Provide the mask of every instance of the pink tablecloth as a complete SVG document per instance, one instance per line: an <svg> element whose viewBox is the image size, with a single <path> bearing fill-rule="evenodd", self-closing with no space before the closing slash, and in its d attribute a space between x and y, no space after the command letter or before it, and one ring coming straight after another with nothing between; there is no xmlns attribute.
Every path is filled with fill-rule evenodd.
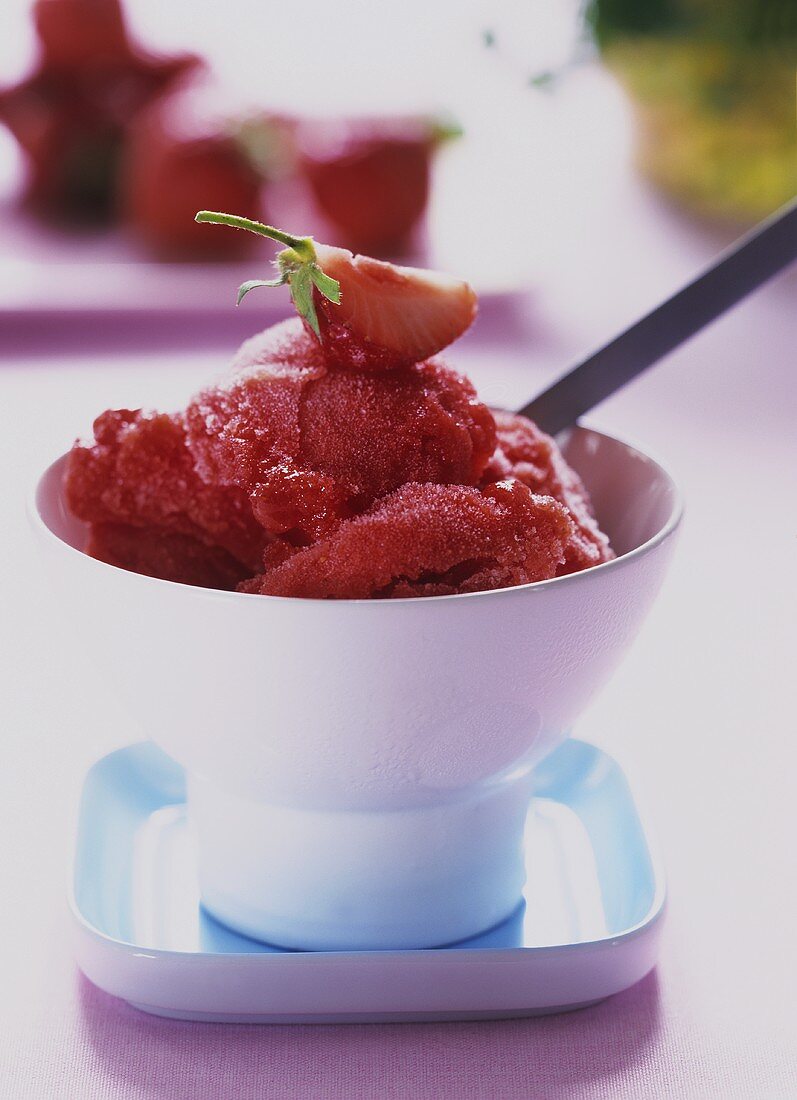
<svg viewBox="0 0 797 1100"><path fill-rule="evenodd" d="M486 1097L523 1097L570 1098L588 1088L594 1097L614 1098L620 1081L658 1087L647 1095L681 1094L656 1065L656 1052L662 1042L658 980L653 974L633 989L603 1006L583 1011L579 1016L489 1023L413 1025L360 1025L341 1027L242 1027L165 1025L118 1005L84 981L79 992L86 1065L116 1084L119 1096L166 1096L181 1100L215 1096L240 1098L353 1097L474 1100ZM180 1054L190 1047L190 1060Z"/></svg>
<svg viewBox="0 0 797 1100"><path fill-rule="evenodd" d="M7 361L0 365L0 437L7 446L0 471L5 526L0 558L4 603L0 669L3 733L0 779L0 842L5 890L0 915L0 1094L17 1100L178 1100L451 1098L784 1098L797 1095L795 1047L794 702L794 429L797 326L795 279L786 276L594 414L595 424L639 441L661 457L686 488L688 515L675 566L653 615L624 667L578 728L630 762L646 790L670 874L671 901L658 975L602 1005L565 1017L492 1023L329 1027L228 1027L172 1023L141 1016L80 980L71 963L63 898L71 806L82 772L94 756L140 736L54 621L22 517L22 499L36 472L106 405L175 404L220 363L220 354L76 359ZM537 312L548 319L532 354L463 352L463 365L494 402L520 402L577 349L598 341L695 271L716 245L635 190L596 232L580 263L554 279Z"/></svg>

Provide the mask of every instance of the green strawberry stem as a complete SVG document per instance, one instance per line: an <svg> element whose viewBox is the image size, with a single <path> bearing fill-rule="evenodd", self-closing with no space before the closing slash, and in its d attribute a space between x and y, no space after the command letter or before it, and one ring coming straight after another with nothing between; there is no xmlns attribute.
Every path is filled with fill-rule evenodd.
<svg viewBox="0 0 797 1100"><path fill-rule="evenodd" d="M249 280L238 287L237 304L241 302L248 292L257 287L273 287L288 284L293 302L300 316L305 319L319 340L321 336L313 294L313 287L334 304L340 304L340 284L325 273L318 264L314 241L311 236L299 237L250 219L234 215L202 210L195 215L195 222L217 224L252 232L287 246L277 256L274 262L279 273L278 278L271 280Z"/></svg>
<svg viewBox="0 0 797 1100"><path fill-rule="evenodd" d="M199 223L209 223L229 226L235 228L252 232L266 237L291 248L298 252L305 252L309 259L315 259L315 252L312 237L298 237L284 232L276 228L244 217L218 212L203 210L195 214L195 221Z"/></svg>
<svg viewBox="0 0 797 1100"><path fill-rule="evenodd" d="M441 146L454 141L463 137L464 131L462 126L451 116L441 116L429 120L429 135L432 146L436 149Z"/></svg>

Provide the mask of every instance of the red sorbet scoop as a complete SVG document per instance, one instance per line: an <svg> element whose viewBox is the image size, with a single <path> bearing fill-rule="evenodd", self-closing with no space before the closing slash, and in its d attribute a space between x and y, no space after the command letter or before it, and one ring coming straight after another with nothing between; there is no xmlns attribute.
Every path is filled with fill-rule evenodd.
<svg viewBox="0 0 797 1100"><path fill-rule="evenodd" d="M193 536L153 527L139 527L121 524L93 523L86 551L89 555L112 565L149 576L190 585L228 590L232 590L247 577L249 570L223 548L206 544Z"/></svg>
<svg viewBox="0 0 797 1100"><path fill-rule="evenodd" d="M76 443L69 456L65 484L67 503L75 516L92 524L110 524L183 535L209 546L219 547L239 563L252 569L259 566L265 542L263 531L254 520L245 494L233 487L206 484L198 476L186 444L182 417L128 410L108 410L94 422L95 444ZM182 544L177 539L171 556L178 555ZM141 555L152 556L145 546L143 533ZM104 544L117 532L105 532ZM133 535L127 534L125 545L130 546ZM121 546L121 537L116 537L113 544ZM150 544L154 536L150 533L146 537Z"/></svg>
<svg viewBox="0 0 797 1100"><path fill-rule="evenodd" d="M256 518L271 535L285 535L299 546L328 532L342 520L369 507L377 498L408 482L476 484L495 445L494 420L468 381L436 360L385 373L364 373L327 366L322 349L297 319L282 323L243 344L230 378L200 393L187 407L188 442L201 477L209 483L239 486L248 493Z"/></svg>
<svg viewBox="0 0 797 1100"><path fill-rule="evenodd" d="M458 485L408 484L377 503L368 513L344 523L333 535L297 553L265 574L240 586L243 591L274 595L325 598L361 598L451 594L498 588L552 578L562 561L574 527L564 507L549 497L535 496L519 481L495 483L484 490Z"/></svg>
<svg viewBox="0 0 797 1100"><path fill-rule="evenodd" d="M533 492L552 496L568 509L576 529L573 539L569 543L565 562L559 567L558 574L571 573L614 558L607 536L599 528L586 490L578 475L566 463L554 440L525 417L509 412L493 410L498 440L496 449L483 475L484 484L502 478L515 478L527 485Z"/></svg>

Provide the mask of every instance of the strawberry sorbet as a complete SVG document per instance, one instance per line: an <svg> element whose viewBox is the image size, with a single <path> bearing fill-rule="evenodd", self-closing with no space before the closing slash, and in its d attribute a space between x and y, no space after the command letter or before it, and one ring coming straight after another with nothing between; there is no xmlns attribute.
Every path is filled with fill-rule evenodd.
<svg viewBox="0 0 797 1100"><path fill-rule="evenodd" d="M243 344L227 377L196 394L183 413L165 414L125 410L107 411L94 422L94 441L74 444L66 472L67 503L75 515L92 526L87 552L111 564L167 580L266 595L332 599L418 597L482 591L550 579L607 561L614 555L595 518L584 485L565 462L554 441L521 415L490 410L480 402L471 383L435 356L420 361L362 364L363 330L356 328L361 315L391 353L402 345L402 294L409 306L430 287L424 310L424 338L432 348L442 347L470 322L461 319L462 284L403 269L388 306L379 314L378 292L363 288L360 270L353 273L359 295L374 293L364 313L341 315L357 354L342 362L339 341L330 355L313 304L329 312L346 299L347 270L342 260L333 280L322 270L309 299L310 272L296 303L302 317L276 325ZM288 280L317 257L308 237L290 255ZM417 330L407 315L408 348Z"/></svg>
<svg viewBox="0 0 797 1100"><path fill-rule="evenodd" d="M437 360L410 365L407 369L376 373L326 367L320 344L296 319L276 326L244 344L228 380L201 392L187 407L188 442L199 474L209 484L239 487L248 495L255 518L271 536L283 536L301 545L330 531L343 519L361 513L381 497L408 482L475 485L496 445L494 419L468 382Z"/></svg>

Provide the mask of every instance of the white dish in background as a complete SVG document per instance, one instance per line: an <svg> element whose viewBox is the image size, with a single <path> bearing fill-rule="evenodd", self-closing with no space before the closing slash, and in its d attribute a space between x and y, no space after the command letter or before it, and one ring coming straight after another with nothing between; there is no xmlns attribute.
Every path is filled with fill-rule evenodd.
<svg viewBox="0 0 797 1100"><path fill-rule="evenodd" d="M255 243L249 256L232 261L204 262L173 262L156 260L118 227L100 231L67 231L43 225L8 202L0 204L0 316L11 311L46 309L55 312L81 310L146 312L189 311L197 314L226 311L234 305L237 286L253 277L269 277L270 261L279 249L266 241ZM526 283L473 279L483 309L491 310L493 302L527 298L528 287ZM244 300L240 308L280 319L290 311L288 290L276 288ZM430 258L418 254L395 262L419 266L433 266ZM219 233L234 231L218 228Z"/></svg>
<svg viewBox="0 0 797 1100"><path fill-rule="evenodd" d="M257 331L295 314L286 288L276 288L249 296L236 308L235 301L238 285L255 276L270 276L270 253L255 253L250 260L231 263L160 263L132 256L123 242L111 235L101 248L76 251L73 243L38 255L26 246L16 254L0 255L0 357L73 353L79 355L100 348L115 352L150 347L233 347ZM527 288L492 289L478 286L479 312L476 323L460 344L488 342L494 347L523 348L526 359L539 336L539 324Z"/></svg>

